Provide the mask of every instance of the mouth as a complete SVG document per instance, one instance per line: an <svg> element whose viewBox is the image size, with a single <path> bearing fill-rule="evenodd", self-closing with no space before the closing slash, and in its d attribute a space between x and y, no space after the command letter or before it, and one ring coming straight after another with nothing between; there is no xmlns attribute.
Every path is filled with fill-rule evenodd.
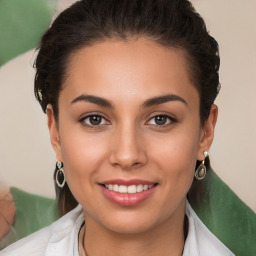
<svg viewBox="0 0 256 256"><path fill-rule="evenodd" d="M147 181L135 180L126 181L120 180L115 180L106 182L99 184L103 193L106 198L110 200L110 201L122 206L134 206L142 202L151 197L151 196L155 191L158 186L158 183L148 182Z"/></svg>
<svg viewBox="0 0 256 256"><path fill-rule="evenodd" d="M123 194L127 193L129 194L133 194L140 193L147 190L151 189L152 187L156 185L157 184L145 184L133 185L125 186L127 185L110 184L103 184L103 186L107 189L111 191L117 192Z"/></svg>

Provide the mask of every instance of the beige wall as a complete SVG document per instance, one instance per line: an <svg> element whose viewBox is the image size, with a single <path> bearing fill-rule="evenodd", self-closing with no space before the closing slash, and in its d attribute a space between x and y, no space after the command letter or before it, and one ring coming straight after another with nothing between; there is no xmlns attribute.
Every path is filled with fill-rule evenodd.
<svg viewBox="0 0 256 256"><path fill-rule="evenodd" d="M256 41L256 21L255 16L256 0L193 0L192 2L205 19L211 34L218 39L220 45L221 61L221 69L220 73L222 88L217 103L220 111L214 144L210 153L213 166L220 177L256 212L256 168L254 164L254 158L256 154L256 100L256 53L255 49ZM33 50L4 65L0 70L0 181L5 184L19 187L31 192L53 197L54 193L52 175L55 162L55 157L50 145L45 116L33 96L33 81L34 71L31 66L33 62ZM61 0L58 7L63 9L63 4L70 1ZM25 66L24 62L30 64Z"/></svg>
<svg viewBox="0 0 256 256"><path fill-rule="evenodd" d="M211 150L212 162L214 168L218 174L239 196L242 199L256 211L256 165L254 164L256 153L256 90L256 22L255 16L256 4L256 0L192 0L193 4L202 15L206 22L211 33L219 41L221 61L220 76L222 87L220 94L216 102L219 107L219 119L216 129L215 140Z"/></svg>

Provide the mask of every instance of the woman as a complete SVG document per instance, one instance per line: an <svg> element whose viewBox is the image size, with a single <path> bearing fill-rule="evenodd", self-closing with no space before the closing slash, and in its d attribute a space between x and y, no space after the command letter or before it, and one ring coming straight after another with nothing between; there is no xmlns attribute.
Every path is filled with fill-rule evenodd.
<svg viewBox="0 0 256 256"><path fill-rule="evenodd" d="M187 0L108 0L84 0L76 3L57 18L42 39L36 63L35 94L47 116L51 141L57 157L56 181L60 212L67 214L52 225L20 241L3 251L1 255L85 255L89 256L128 255L233 255L199 220L187 201L186 197L194 178L201 180L206 174L205 159L212 143L218 110L214 102L219 90L219 80L218 73L219 65L218 46L215 40L208 34L203 21Z"/></svg>

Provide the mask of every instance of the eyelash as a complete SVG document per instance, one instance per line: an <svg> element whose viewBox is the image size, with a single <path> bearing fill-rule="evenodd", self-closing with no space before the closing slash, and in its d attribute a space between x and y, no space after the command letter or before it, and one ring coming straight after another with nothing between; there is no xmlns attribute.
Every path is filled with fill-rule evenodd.
<svg viewBox="0 0 256 256"><path fill-rule="evenodd" d="M81 124L90 128L98 128L104 125L109 125L110 123L103 115L99 114L92 114L88 115L80 119L79 121ZM86 123L87 118L90 121L88 122L93 121L89 119L92 118L96 118L94 117L102 119L100 120L100 124L98 124ZM104 124L101 124L101 123L104 119Z"/></svg>
<svg viewBox="0 0 256 256"><path fill-rule="evenodd" d="M155 115L149 119L150 120L145 123L148 125L156 126L158 128L163 128L168 126L172 124L172 123L176 123L177 121L178 120L174 118L165 114L157 114L159 115ZM151 120L155 120L156 121L156 118L160 118L158 117L163 118L169 123L160 124L156 124L156 123L155 121L155 124L151 124L150 122Z"/></svg>
<svg viewBox="0 0 256 256"><path fill-rule="evenodd" d="M80 119L79 121L81 124L90 128L99 128L102 126L109 125L110 123L103 115L99 114L90 114ZM170 125L172 123L176 123L177 121L178 120L174 118L165 114L157 114L159 115L155 115L152 117L145 123L146 125L155 126L158 128L166 127ZM169 123L158 124L157 125L155 121L155 124L150 123L150 121L155 120L156 122L156 118L160 118L165 118L163 119ZM100 123L98 124L86 123L86 120L90 120L88 121L91 122L90 118L100 118ZM104 122L102 125L101 122L104 121Z"/></svg>

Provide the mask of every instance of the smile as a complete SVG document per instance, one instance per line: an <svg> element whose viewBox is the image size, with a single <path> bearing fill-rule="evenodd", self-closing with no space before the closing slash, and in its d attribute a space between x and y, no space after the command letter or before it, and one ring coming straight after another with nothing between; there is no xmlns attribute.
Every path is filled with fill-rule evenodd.
<svg viewBox="0 0 256 256"><path fill-rule="evenodd" d="M141 185L143 184L136 185L132 185L126 186L126 185L108 184L103 185L109 190L123 194L127 193L130 194L141 193L139 192L145 191L153 187L153 184L147 185L149 184Z"/></svg>
<svg viewBox="0 0 256 256"><path fill-rule="evenodd" d="M158 187L158 183L154 183L152 182L134 179L129 181L121 180L113 180L104 182L99 184L104 196L113 203L114 203L121 206L135 206L150 198L154 193Z"/></svg>

